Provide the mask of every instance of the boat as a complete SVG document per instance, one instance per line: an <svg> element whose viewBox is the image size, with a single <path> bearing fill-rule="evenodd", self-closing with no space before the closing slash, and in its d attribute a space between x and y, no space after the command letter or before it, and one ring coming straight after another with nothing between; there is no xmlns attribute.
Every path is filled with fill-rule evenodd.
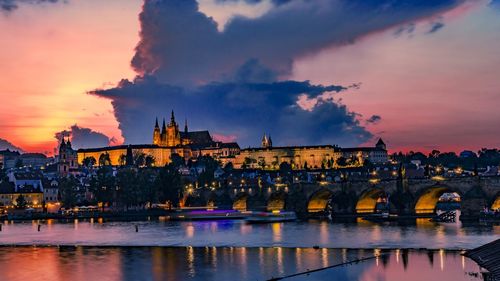
<svg viewBox="0 0 500 281"><path fill-rule="evenodd" d="M242 219L247 218L248 214L240 212L236 210L196 210L192 211L182 211L174 214L169 217L170 220L221 220L238 219Z"/></svg>
<svg viewBox="0 0 500 281"><path fill-rule="evenodd" d="M298 218L297 217L295 212L281 211L275 211L271 212L254 212L244 220L248 223L266 223L281 222L294 221Z"/></svg>

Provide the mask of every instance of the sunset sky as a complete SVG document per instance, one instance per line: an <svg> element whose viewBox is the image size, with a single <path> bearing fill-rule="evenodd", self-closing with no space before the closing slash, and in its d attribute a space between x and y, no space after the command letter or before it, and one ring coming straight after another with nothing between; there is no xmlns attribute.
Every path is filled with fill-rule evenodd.
<svg viewBox="0 0 500 281"><path fill-rule="evenodd" d="M182 127L187 117L191 129L208 129L220 140L237 140L241 146L258 145L263 132L270 133L275 144L284 145L329 143L349 146L372 144L379 137L383 138L391 151L440 149L457 151L500 146L500 2L460 0L408 1L404 4L393 4L400 1L364 1L210 0L86 0L44 1L0 0L0 138L28 151L52 154L56 145L55 133L67 130L79 147L126 143L150 143L154 118L168 117L171 110L175 110Z"/></svg>

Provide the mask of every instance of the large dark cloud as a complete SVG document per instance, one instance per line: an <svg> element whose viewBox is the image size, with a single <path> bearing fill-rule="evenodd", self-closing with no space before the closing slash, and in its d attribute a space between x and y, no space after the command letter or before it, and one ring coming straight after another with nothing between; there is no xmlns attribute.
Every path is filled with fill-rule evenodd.
<svg viewBox="0 0 500 281"><path fill-rule="evenodd" d="M75 124L75 125L71 126L70 130L66 130L59 132L55 133L55 138L60 142L63 136L65 137L69 137L72 143L72 147L76 149L83 148L100 147L104 147L110 145L111 139L105 135L99 132L93 131L92 129L81 127Z"/></svg>
<svg viewBox="0 0 500 281"><path fill-rule="evenodd" d="M162 82L173 83L198 84L227 78L244 63L251 59L256 59L279 74L285 75L290 72L293 58L314 53L331 45L351 43L358 37L387 28L437 14L462 2L458 0L412 1L374 0L355 0L345 1L341 0L293 1L285 5L277 6L266 14L256 19L237 17L230 21L223 32L218 31L216 22L198 10L198 5L195 0L159 0L146 2L140 16L141 26L141 39L131 65L140 74L154 74Z"/></svg>
<svg viewBox="0 0 500 281"><path fill-rule="evenodd" d="M4 139L0 138L0 150L4 150L8 149L12 151L17 151L22 152L24 151L20 148L16 146L10 142Z"/></svg>
<svg viewBox="0 0 500 281"><path fill-rule="evenodd" d="M55 3L60 1L62 0L0 0L0 10L10 12L17 9L19 6L19 4L32 4L51 3Z"/></svg>
<svg viewBox="0 0 500 281"><path fill-rule="evenodd" d="M377 0L360 0L274 1L274 7L264 15L255 19L236 17L226 24L223 32L218 31L216 21L199 11L196 0L157 0L145 1L140 17L141 31L132 66L140 76L132 82L124 80L116 89L94 91L93 93L111 99L123 134L128 143L151 142L152 121L156 115L167 115L170 109L175 109L179 117L189 117L197 128L207 128L218 133L238 136L238 140L242 145L256 144L264 131L271 133L276 144L338 143L344 145L356 145L369 139L373 136L361 126L358 120L359 116L331 98L331 93L342 91L345 87L313 85L308 82L284 81L291 71L293 60L335 45L350 44L362 36L396 26L410 24L421 19L433 17L460 4L460 0L411 1ZM298 105L297 100L304 97L318 101L313 107L304 108ZM242 0L252 4L260 1Z"/></svg>
<svg viewBox="0 0 500 281"><path fill-rule="evenodd" d="M111 98L123 134L128 143L151 143L153 123L156 116L162 114L167 117L171 109L175 109L178 120L181 124L185 117L190 118L191 129L211 128L214 133L226 135L236 135L243 145L257 143L264 132L270 132L277 144L332 143L341 143L345 144L368 139L371 135L362 128L356 118L344 105L334 103L321 97L322 93L335 93L346 89L340 86L330 86L312 85L308 82L285 81L268 83L225 82L213 83L191 90L159 83L152 76L131 82L123 80L119 88L97 91L96 94ZM300 95L306 95L312 98L316 97L318 101L311 110L304 110L295 103Z"/></svg>

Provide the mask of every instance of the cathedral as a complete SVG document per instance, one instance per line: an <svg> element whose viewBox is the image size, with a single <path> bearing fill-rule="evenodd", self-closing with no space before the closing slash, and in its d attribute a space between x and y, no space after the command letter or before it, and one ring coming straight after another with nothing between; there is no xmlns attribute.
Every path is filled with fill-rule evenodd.
<svg viewBox="0 0 500 281"><path fill-rule="evenodd" d="M172 110L169 124L166 124L164 119L161 129L157 118L153 130L152 144L140 144L122 145L98 148L78 149L78 163L82 164L85 158L94 158L96 165L99 165L99 160L103 154L110 160L111 165L116 166L124 165L127 154L138 155L142 154L154 157L154 166L163 166L170 163L174 154L180 156L186 160L196 158L203 155L208 155L218 159L224 159L233 158L240 152L240 148L237 143L232 142L226 143L214 140L208 130L200 131L188 131L187 121L182 131L180 130L173 111Z"/></svg>
<svg viewBox="0 0 500 281"><path fill-rule="evenodd" d="M167 126L164 119L163 121L162 128L160 129L157 118L153 132L153 145L165 147L174 147L192 145L190 144L199 145L204 145L209 146L214 142L208 131L201 131L189 132L188 130L187 119L185 123L184 130L182 131L179 130L179 126L176 121L174 113L172 110L171 115L170 121Z"/></svg>

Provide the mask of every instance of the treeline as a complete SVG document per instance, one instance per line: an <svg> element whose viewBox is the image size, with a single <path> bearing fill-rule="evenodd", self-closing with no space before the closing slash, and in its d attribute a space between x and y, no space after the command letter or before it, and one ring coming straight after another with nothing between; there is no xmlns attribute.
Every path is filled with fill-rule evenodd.
<svg viewBox="0 0 500 281"><path fill-rule="evenodd" d="M94 205L101 202L104 206L113 206L125 208L148 205L157 203L166 204L176 208L179 204L179 200L184 196L184 187L194 181L201 187L211 185L214 180L214 172L220 167L220 163L209 156L202 156L194 161L190 160L186 162L180 155L174 154L171 158L171 163L163 167L155 167L151 165L145 165L140 159L148 159L147 155L134 155L134 165L113 168L110 161L104 159L103 164L93 169L93 162L86 163L88 168L93 170L93 175L90 180L85 182L85 187L76 177L68 177L60 179L59 188L62 203L66 208L81 204L89 204ZM181 167L194 170L194 176L182 177L179 171Z"/></svg>
<svg viewBox="0 0 500 281"><path fill-rule="evenodd" d="M461 167L468 170L472 170L476 168L481 168L483 169L489 166L496 166L500 165L500 151L497 149L489 149L483 148L477 152L469 151L465 151L458 155L453 152L441 152L438 150L433 150L427 155L423 153L410 151L411 152L405 154L401 152L392 154L391 158L399 162L406 163L410 163L414 160L419 160L424 165L438 166L441 165L445 167L452 168Z"/></svg>
<svg viewBox="0 0 500 281"><path fill-rule="evenodd" d="M92 178L82 184L78 179L72 176L60 179L59 186L59 190L62 202L64 207L72 207L84 203L95 205L99 203L103 206L112 206L127 209L131 207L142 207L156 203L166 203L174 207L178 206L183 190L183 180L177 168L172 165L168 165L161 168L147 168L125 167L115 170L109 166L100 167Z"/></svg>

